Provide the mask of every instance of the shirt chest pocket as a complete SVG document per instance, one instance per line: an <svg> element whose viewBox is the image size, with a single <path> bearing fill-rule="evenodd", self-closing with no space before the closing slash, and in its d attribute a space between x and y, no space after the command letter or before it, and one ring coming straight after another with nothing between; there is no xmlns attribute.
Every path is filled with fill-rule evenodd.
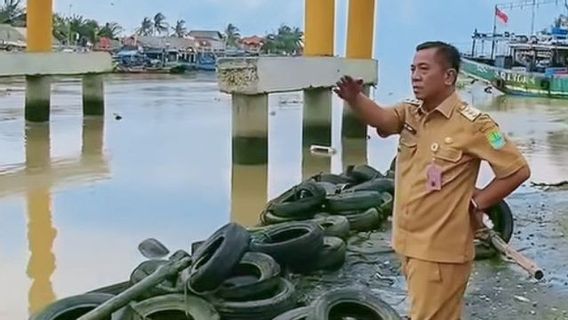
<svg viewBox="0 0 568 320"><path fill-rule="evenodd" d="M402 161L411 159L417 151L417 140L415 136L409 133L403 132L400 137L398 150L399 152L398 158Z"/></svg>
<svg viewBox="0 0 568 320"><path fill-rule="evenodd" d="M456 178L460 174L460 170L459 168L463 162L462 160L464 157L462 150L455 148L450 148L446 147L440 148L434 153L435 163L441 168L442 174L442 183L444 184L449 182Z"/></svg>

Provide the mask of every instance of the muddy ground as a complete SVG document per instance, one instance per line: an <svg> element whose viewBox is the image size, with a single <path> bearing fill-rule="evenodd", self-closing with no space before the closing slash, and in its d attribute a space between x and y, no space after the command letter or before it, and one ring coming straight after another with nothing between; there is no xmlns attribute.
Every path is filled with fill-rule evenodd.
<svg viewBox="0 0 568 320"><path fill-rule="evenodd" d="M568 319L568 190L552 189L545 191L534 189L526 193L512 195L507 200L514 214L515 220L515 234L510 243L513 247L532 259L544 270L545 277L539 281L530 278L524 270L500 257L475 262L474 269L466 295L466 308L464 316L465 320L484 319L532 319L547 320ZM402 315L408 315L408 302L405 283L400 272L400 262L387 245L390 238L390 228L386 227L381 232L357 234L349 242L347 259L344 267L335 273L316 274L295 279L303 301L310 301L315 297L329 289L345 285L353 285L369 288L378 294Z"/></svg>

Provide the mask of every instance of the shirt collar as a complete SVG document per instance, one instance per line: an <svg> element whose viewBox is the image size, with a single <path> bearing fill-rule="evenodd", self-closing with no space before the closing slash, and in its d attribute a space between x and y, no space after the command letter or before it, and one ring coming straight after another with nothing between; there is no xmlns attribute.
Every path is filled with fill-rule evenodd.
<svg viewBox="0 0 568 320"><path fill-rule="evenodd" d="M455 90L451 95L446 98L441 104L436 107L433 111L437 111L439 112L447 118L449 119L451 116L453 112L454 108L460 101L459 95ZM427 112L422 108L422 104L418 107L418 112L422 115L429 113Z"/></svg>

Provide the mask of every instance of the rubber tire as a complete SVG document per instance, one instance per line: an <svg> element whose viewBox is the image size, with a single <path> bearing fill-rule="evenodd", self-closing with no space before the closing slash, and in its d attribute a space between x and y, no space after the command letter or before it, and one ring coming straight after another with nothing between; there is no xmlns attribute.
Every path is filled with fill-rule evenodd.
<svg viewBox="0 0 568 320"><path fill-rule="evenodd" d="M374 191L382 193L383 192L387 192L392 195L394 194L394 190L395 186L393 179L383 178L378 178L360 184L352 187L346 191L355 191L353 192L361 191Z"/></svg>
<svg viewBox="0 0 568 320"><path fill-rule="evenodd" d="M232 301L212 298L211 301L215 308L221 315L223 320L247 320L251 319L260 320L271 320L275 317L283 313L292 309L296 306L296 294L294 285L289 281L283 278L279 278L277 290L273 296L259 300Z"/></svg>
<svg viewBox="0 0 568 320"><path fill-rule="evenodd" d="M326 191L324 187L315 182L308 181L295 186L292 190L287 192L287 196L280 198L276 201L270 202L266 211L271 212L276 216L286 218L310 218L322 207L326 196ZM307 196L301 198L302 194L306 192Z"/></svg>
<svg viewBox="0 0 568 320"><path fill-rule="evenodd" d="M123 292L127 289L131 287L131 281L126 281L122 282L103 287L87 292L85 293L104 293L113 295L117 295Z"/></svg>
<svg viewBox="0 0 568 320"><path fill-rule="evenodd" d="M307 320L326 320L330 319L329 314L333 307L341 303L346 303L360 305L372 310L378 316L377 318L384 320L402 320L401 316L394 310L394 308L378 297L370 293L367 289L349 288L345 288L335 289L323 294L313 302L312 309L308 315Z"/></svg>
<svg viewBox="0 0 568 320"><path fill-rule="evenodd" d="M131 273L130 278L131 286L141 281L152 274L155 271L162 265L163 265L169 262L166 260L147 260L139 264ZM170 277L165 280L141 295L137 300L141 300L149 298L160 295L183 292L183 287L176 287L177 275L174 276Z"/></svg>
<svg viewBox="0 0 568 320"><path fill-rule="evenodd" d="M357 182L352 178L344 175L340 175L328 173L321 173L317 175L312 177L311 179L317 182L327 182L338 185L339 184L354 184Z"/></svg>
<svg viewBox="0 0 568 320"><path fill-rule="evenodd" d="M372 207L376 207L382 205L382 198L380 193L375 191L359 191L355 192L346 192L339 194L327 197L326 204L327 211L331 213L337 213L347 211L367 210Z"/></svg>
<svg viewBox="0 0 568 320"><path fill-rule="evenodd" d="M509 206L505 200L501 200L501 201L487 210L485 211L490 218L494 225L493 230L499 233L503 240L508 243L512 237L514 230L514 220L512 212Z"/></svg>
<svg viewBox="0 0 568 320"><path fill-rule="evenodd" d="M239 265L234 270L233 273L239 275L239 266L243 265L248 267L251 266L257 270L260 276L255 282L231 287L227 286L230 282L231 277L224 282L220 286L216 291L214 295L222 299L234 299L243 298L247 299L253 297L263 294L272 290L278 286L278 277L280 276L281 270L280 265L270 256L266 254L258 252L247 252L240 261Z"/></svg>
<svg viewBox="0 0 568 320"><path fill-rule="evenodd" d="M324 189L326 190L326 194L328 195L332 195L337 193L337 184L329 183L331 182L315 182Z"/></svg>
<svg viewBox="0 0 568 320"><path fill-rule="evenodd" d="M170 294L166 295L155 297L136 303L132 303L129 307L133 309L132 314L132 320L142 320L158 312L165 311L180 311L187 312L193 320L220 320L220 316L213 306L205 300L196 296L180 294Z"/></svg>
<svg viewBox="0 0 568 320"><path fill-rule="evenodd" d="M66 317L72 316L65 314L80 309L88 308L85 312L76 315L77 318L83 315L101 305L115 296L111 294L101 293L88 293L86 294L72 296L58 300L48 305L29 319L32 320L56 320L60 317L66 315ZM127 308L122 308L112 314L111 317L105 319L114 320L125 319L125 313L127 312Z"/></svg>
<svg viewBox="0 0 568 320"><path fill-rule="evenodd" d="M349 176L353 178L357 183L363 183L377 178L381 178L384 177L383 174L374 168L368 165L358 165L353 168L350 172Z"/></svg>
<svg viewBox="0 0 568 320"><path fill-rule="evenodd" d="M311 262L304 264L299 268L293 268L292 271L299 273L308 273L316 271L327 271L338 270L344 265L346 257L346 244L342 239L335 237L324 237L324 246L314 258L305 257Z"/></svg>
<svg viewBox="0 0 568 320"><path fill-rule="evenodd" d="M347 218L343 216L325 216L317 215L312 221L316 223L322 227L324 236L337 237L343 239L348 239L351 228L349 222Z"/></svg>
<svg viewBox="0 0 568 320"><path fill-rule="evenodd" d="M383 203L378 207L381 220L385 220L390 216L392 216L393 212L394 200L394 196L387 192L383 192L381 195L382 199L383 197Z"/></svg>
<svg viewBox="0 0 568 320"><path fill-rule="evenodd" d="M373 207L363 211L354 211L338 213L348 219L350 226L351 230L361 232L365 232L374 230L378 229L381 225L382 220L378 208Z"/></svg>
<svg viewBox="0 0 568 320"><path fill-rule="evenodd" d="M323 230L319 225L313 222L293 222L284 224L272 226L252 241L250 245L250 251L266 253L274 258L279 264L293 264L304 259L307 257L315 255L320 251L323 246ZM302 235L291 238L280 239L279 237L293 233L297 233L302 231Z"/></svg>
<svg viewBox="0 0 568 320"><path fill-rule="evenodd" d="M272 212L268 211L269 212L264 212L261 217L261 219L264 225L270 225L283 223L296 221L301 220L307 220L311 218L311 214L307 217L281 217L273 214Z"/></svg>
<svg viewBox="0 0 568 320"><path fill-rule="evenodd" d="M280 315L273 319L274 320L304 320L307 318L308 314L311 310L311 307L307 306L309 307L303 307L291 310Z"/></svg>
<svg viewBox="0 0 568 320"><path fill-rule="evenodd" d="M188 253L184 250L178 250L172 254L168 259L171 261L179 261L183 259L184 258L189 258L191 257L189 253Z"/></svg>
<svg viewBox="0 0 568 320"><path fill-rule="evenodd" d="M251 237L248 231L243 227L235 223L229 223L219 229L204 242L197 250L194 256L194 261L191 267L188 286L191 291L197 294L202 292L214 290L230 275L233 269L240 261L249 247Z"/></svg>

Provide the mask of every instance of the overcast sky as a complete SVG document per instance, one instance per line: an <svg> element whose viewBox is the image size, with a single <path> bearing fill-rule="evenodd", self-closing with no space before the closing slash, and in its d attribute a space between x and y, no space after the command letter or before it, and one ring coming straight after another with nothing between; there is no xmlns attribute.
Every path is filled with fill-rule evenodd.
<svg viewBox="0 0 568 320"><path fill-rule="evenodd" d="M451 42L464 49L470 47L470 36L476 27L481 32L491 32L493 23L495 0L378 0L377 11L375 57L380 61L381 92L394 91L401 94L408 94L408 66L414 53L415 46L422 41L435 39ZM122 0L55 0L55 11L65 15L73 13L93 18L101 22L116 21L124 27L127 33L133 33L144 17L152 17L155 13L162 12L171 24L180 19L185 19L188 29L213 29L222 31L229 22L239 27L242 35L261 35L275 30L282 23L303 28L304 14L304 0ZM503 10L510 16L508 26L499 25L499 30L507 30L519 33L530 33L531 7L510 10L506 6ZM564 5L565 0L558 0L558 5L553 4L541 6L537 11L534 29L539 30L551 24L557 14L566 12ZM344 51L347 0L337 0L337 28L336 54L343 55Z"/></svg>

